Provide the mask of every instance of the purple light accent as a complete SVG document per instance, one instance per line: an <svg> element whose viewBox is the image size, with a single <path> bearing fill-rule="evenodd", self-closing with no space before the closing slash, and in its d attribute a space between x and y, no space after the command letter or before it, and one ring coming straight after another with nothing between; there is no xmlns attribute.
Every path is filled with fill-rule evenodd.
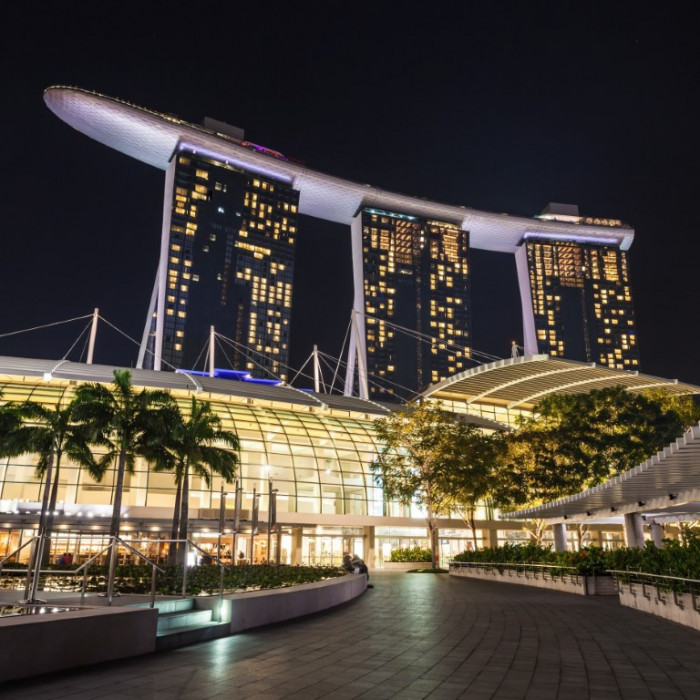
<svg viewBox="0 0 700 700"><path fill-rule="evenodd" d="M622 242L620 238L607 238L573 234L536 232L527 232L522 236L526 240L531 238L538 239L546 239L560 241L565 241L581 243L589 243L599 245L610 245L619 246Z"/></svg>
<svg viewBox="0 0 700 700"><path fill-rule="evenodd" d="M240 159L234 154L217 151L185 141L180 141L177 147L178 151L188 150L196 154L202 155L227 164L231 164L246 170L290 184L293 182L293 178L285 173ZM230 143L226 143L230 147L236 147L236 144ZM250 149L245 149L248 153ZM237 148L243 148L241 145Z"/></svg>
<svg viewBox="0 0 700 700"><path fill-rule="evenodd" d="M240 144L245 147L250 147L256 151L269 156L285 161L290 160L279 152L261 145L248 141L241 141Z"/></svg>

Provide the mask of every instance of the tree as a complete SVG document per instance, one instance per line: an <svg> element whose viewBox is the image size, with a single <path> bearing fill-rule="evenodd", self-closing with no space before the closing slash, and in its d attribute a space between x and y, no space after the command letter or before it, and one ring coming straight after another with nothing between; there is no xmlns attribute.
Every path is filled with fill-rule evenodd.
<svg viewBox="0 0 700 700"><path fill-rule="evenodd" d="M503 492L502 502L513 505L532 504L551 501L594 486L641 463L681 435L685 427L684 416L677 412L670 403L647 395L627 392L623 387L614 387L581 394L560 394L547 397L536 407L536 416L523 422L518 430L508 435L503 467L510 478L510 488Z"/></svg>
<svg viewBox="0 0 700 700"><path fill-rule="evenodd" d="M487 433L476 426L466 424L453 434L452 448L455 453L451 459L453 463L449 472L441 472L436 487L445 493L452 511L458 513L471 532L474 549L478 548L476 533L475 511L478 505L491 501L497 501L501 498L503 474L499 468L505 448L505 438L502 432Z"/></svg>
<svg viewBox="0 0 700 700"><path fill-rule="evenodd" d="M193 475L200 476L209 487L211 474L219 474L228 483L234 480L239 462L238 452L240 445L237 434L222 429L221 420L213 411L209 402L199 401L192 397L189 415L185 416L174 401L161 415L165 427L163 439L150 440L145 452L154 464L157 471L173 470L176 484L176 498L171 531L171 539L187 540L188 536L189 504L189 477ZM175 563L176 548L171 546L169 553L169 563ZM180 547L178 559L184 564L186 547Z"/></svg>
<svg viewBox="0 0 700 700"><path fill-rule="evenodd" d="M54 514L56 506L62 458L67 455L75 464L86 468L93 477L99 476L99 471L90 447L90 434L84 425L77 424L74 419L74 401L64 405L58 404L52 408L32 401L26 401L21 403L12 403L4 405L3 412L13 416L14 427L5 434L3 451L7 451L8 456L16 456L22 454L36 454L38 459L36 470L37 477L44 482L39 527L39 535L43 541L50 539L53 529ZM48 559L49 552L47 547L41 560L44 564Z"/></svg>
<svg viewBox="0 0 700 700"><path fill-rule="evenodd" d="M448 515L455 500L445 487L460 461L459 446L465 443L466 435L471 434L471 428L454 414L444 410L437 404L432 403L414 404L375 421L375 431L381 447L377 457L370 467L377 484L383 487L385 498L394 499L405 505L415 504L425 508L427 525L430 538L433 568L437 567L438 556L437 517Z"/></svg>
<svg viewBox="0 0 700 700"><path fill-rule="evenodd" d="M97 478L101 480L109 467L116 463L116 477L110 535L117 537L120 529L122 497L126 471L133 473L136 456L145 455L148 444L155 438L162 437L161 421L156 420L155 413L171 405L172 399L166 391L143 389L136 393L131 383L131 373L127 370L114 370L114 383L111 388L101 384L88 383L78 386L75 393L74 413L75 419L89 430L92 443L106 446L107 452L97 460Z"/></svg>

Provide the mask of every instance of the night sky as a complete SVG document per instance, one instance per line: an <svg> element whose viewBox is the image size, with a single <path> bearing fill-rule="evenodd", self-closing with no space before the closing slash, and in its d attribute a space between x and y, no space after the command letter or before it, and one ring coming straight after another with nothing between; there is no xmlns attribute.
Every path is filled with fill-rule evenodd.
<svg viewBox="0 0 700 700"><path fill-rule="evenodd" d="M206 115L245 128L247 138L303 161L313 169L409 195L491 211L533 216L550 202L577 203L583 215L619 218L636 228L630 256L642 371L700 384L698 310L700 235L698 228L698 55L692 18L646 3L434 3L419 13L397 3L307 5L259 3L254 11L237 3L192 3L186 13L174 3L38 2L4 7L1 33L3 153L0 296L0 334L83 315L99 307L104 318L140 341L158 259L164 173L90 140L55 117L43 103L43 89L52 84L75 85L198 122ZM299 367L315 342L330 355L339 353L352 301L349 228L302 216L298 241L292 321L292 365ZM523 340L514 263L510 256L472 251L473 347L507 357L511 339ZM0 338L0 354L60 359L87 321L30 334ZM135 364L137 348L103 325L99 331L95 362ZM79 360L84 345L79 342L69 359Z"/></svg>

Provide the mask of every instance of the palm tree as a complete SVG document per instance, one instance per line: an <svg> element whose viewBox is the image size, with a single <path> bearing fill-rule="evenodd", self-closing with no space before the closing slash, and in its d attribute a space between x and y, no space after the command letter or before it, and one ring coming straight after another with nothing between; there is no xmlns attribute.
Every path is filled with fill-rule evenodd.
<svg viewBox="0 0 700 700"><path fill-rule="evenodd" d="M101 384L90 383L79 386L75 393L74 415L77 421L85 425L90 432L92 443L105 445L108 451L97 460L98 480L102 478L109 467L116 462L117 468L110 533L111 537L118 537L120 528L122 497L126 471L133 473L136 456L144 455L148 442L158 435L158 421L153 419L159 411L172 404L172 399L166 391L142 389L139 393L135 391L131 383L131 373L127 370L114 370L114 381L111 388ZM113 548L110 560L110 583L108 593L111 599L113 584L113 575L116 564L116 548Z"/></svg>
<svg viewBox="0 0 700 700"><path fill-rule="evenodd" d="M66 454L75 464L87 468L92 477L98 477L98 468L90 448L90 435L85 426L76 423L73 416L75 404L75 399L68 404L49 407L30 401L6 404L3 408L6 418L14 423L14 427L6 433L2 452L14 456L31 453L39 455L35 475L44 482L39 527L39 534L42 540L51 538L58 490L62 458ZM45 563L48 559L49 552L47 547L40 563Z"/></svg>
<svg viewBox="0 0 700 700"><path fill-rule="evenodd" d="M154 440L147 452L157 471L174 471L176 486L176 498L171 531L171 539L187 540L188 535L189 503L189 477L193 475L201 477L209 487L213 473L221 475L228 484L234 480L239 462L238 452L240 445L237 434L222 429L221 420L213 411L210 404L192 397L189 413L186 417L175 402L162 414L166 422L163 441ZM186 546L177 547L171 546L169 553L169 563L175 563L177 551L179 562L185 564Z"/></svg>

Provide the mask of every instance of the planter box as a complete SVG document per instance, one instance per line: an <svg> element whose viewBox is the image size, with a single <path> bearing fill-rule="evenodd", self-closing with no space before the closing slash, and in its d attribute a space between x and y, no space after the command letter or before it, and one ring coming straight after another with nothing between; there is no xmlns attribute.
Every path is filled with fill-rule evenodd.
<svg viewBox="0 0 700 700"><path fill-rule="evenodd" d="M552 576L548 571L519 571L515 569L503 568L501 572L496 568L487 569L483 567L468 567L450 565L450 575L529 586L582 595L617 595L617 586L615 580L609 576L592 576L575 575Z"/></svg>
<svg viewBox="0 0 700 700"><path fill-rule="evenodd" d="M388 571L407 571L417 569L431 568L432 563L428 561L429 562L383 562L381 570Z"/></svg>
<svg viewBox="0 0 700 700"><path fill-rule="evenodd" d="M696 606L700 606L700 600L687 593L658 592L654 586L637 583L630 584L620 583L619 590L620 604L644 612L658 616L695 629L700 631L700 612Z"/></svg>
<svg viewBox="0 0 700 700"><path fill-rule="evenodd" d="M76 667L120 659L155 651L158 610L147 608L112 607L108 608L84 608L53 614L29 615L0 618L0 646L3 650L0 666L0 681L31 677L44 673L60 671Z"/></svg>

